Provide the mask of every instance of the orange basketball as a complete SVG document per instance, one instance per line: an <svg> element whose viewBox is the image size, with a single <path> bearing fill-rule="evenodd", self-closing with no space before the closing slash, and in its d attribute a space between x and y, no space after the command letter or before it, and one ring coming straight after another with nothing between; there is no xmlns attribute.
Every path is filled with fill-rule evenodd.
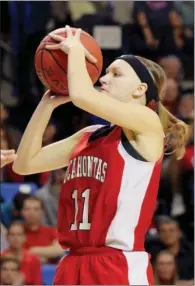
<svg viewBox="0 0 195 286"><path fill-rule="evenodd" d="M48 34L41 42L37 49L35 56L35 66L37 74L42 83L49 89L53 90L57 94L68 95L67 70L67 55L63 51L59 50L49 50L44 47L48 44L56 44L55 40L53 40ZM86 64L88 72L93 84L97 81L101 73L102 69L103 62L102 53L100 48L98 44L94 38L86 32L82 31L80 39L85 48L97 59L97 63L91 63L86 58ZM52 32L65 38L66 38L66 32L60 31L58 29ZM77 29L73 28L73 33L74 35Z"/></svg>

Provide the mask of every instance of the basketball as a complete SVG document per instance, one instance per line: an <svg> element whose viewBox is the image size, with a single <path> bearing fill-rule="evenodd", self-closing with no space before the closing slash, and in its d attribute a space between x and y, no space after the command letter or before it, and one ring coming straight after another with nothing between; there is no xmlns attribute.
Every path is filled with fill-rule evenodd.
<svg viewBox="0 0 195 286"><path fill-rule="evenodd" d="M67 69L67 60L68 60L67 56L63 51L59 50L49 50L45 48L46 45L50 44L56 44L56 41L52 39L48 34L41 42L38 47L35 54L35 67L38 77L43 84L49 89L58 94L64 95L68 95ZM88 72L93 84L97 81L101 73L102 69L103 62L102 53L100 48L98 44L94 38L86 32L82 31L80 38L83 45L98 61L95 63L90 63L86 58L86 65ZM54 30L52 33L63 36L66 39L66 32L61 29ZM77 29L72 28L73 34L74 35Z"/></svg>

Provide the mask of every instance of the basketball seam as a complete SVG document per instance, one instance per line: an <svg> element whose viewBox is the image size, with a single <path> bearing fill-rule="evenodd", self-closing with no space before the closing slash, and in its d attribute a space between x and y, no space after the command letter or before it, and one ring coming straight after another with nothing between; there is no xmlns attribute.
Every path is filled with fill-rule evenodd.
<svg viewBox="0 0 195 286"><path fill-rule="evenodd" d="M95 63L90 62L86 57L86 61L95 67L99 74L99 70Z"/></svg>
<svg viewBox="0 0 195 286"><path fill-rule="evenodd" d="M50 54L56 63L62 70L62 72L63 70L66 75L67 75L67 73L64 69L57 61L55 57L52 53L52 52L44 48L40 49L43 50L45 50L50 53ZM99 72L99 70L97 66L89 61L90 60L86 59L87 62L95 66L96 70Z"/></svg>
<svg viewBox="0 0 195 286"><path fill-rule="evenodd" d="M54 56L51 51L44 48L42 49L45 50L50 53L50 54L58 66L63 70L66 75L67 75L67 73L64 69L58 62L56 58Z"/></svg>
<svg viewBox="0 0 195 286"><path fill-rule="evenodd" d="M55 89L55 87L52 87L52 86L48 81L47 77L45 76L45 72L44 71L42 61L43 63L43 55L42 57L43 53L43 50L47 50L43 48L39 50L41 50L42 51L41 56L41 66L43 73L44 78L46 81L49 87L50 87L52 88L50 89ZM67 91L68 91L67 87L66 90Z"/></svg>
<svg viewBox="0 0 195 286"><path fill-rule="evenodd" d="M97 41L93 38L94 37L88 34L88 33L84 31L85 32L85 36L86 36L92 40L98 45ZM88 62L93 65L94 65L97 71L99 72L99 70L95 63L92 63L87 59L86 58L87 62Z"/></svg>
<svg viewBox="0 0 195 286"><path fill-rule="evenodd" d="M48 52L49 52L49 53L52 57L56 63L65 74L67 75L67 73L64 69L58 62L52 53L52 52L44 48L42 49L45 50ZM64 87L67 92L68 90L69 89Z"/></svg>
<svg viewBox="0 0 195 286"><path fill-rule="evenodd" d="M48 81L45 75L44 69L43 66L43 49L41 49L42 53L41 54L41 67L43 74L44 78L46 81L48 85L49 86L50 86Z"/></svg>
<svg viewBox="0 0 195 286"><path fill-rule="evenodd" d="M52 52L47 50L48 49L42 48L44 49L48 51L51 55L55 61L59 66L60 68L61 66L61 68L66 74L67 76L67 73L64 69L57 61L55 57L52 53ZM86 61L94 66L95 66L96 69L99 73L99 70L97 66L93 63L91 63L86 57Z"/></svg>
<svg viewBox="0 0 195 286"><path fill-rule="evenodd" d="M41 56L41 66L43 73L43 75L49 87L50 85L53 90L53 88L56 89L54 88L56 87L52 87L52 86L48 81L46 75L45 77L45 73L43 67L42 61L43 57L42 58L43 52L45 49L54 59L55 60L56 64L58 64L56 61L56 60L53 56L52 53L50 53L51 52L46 49L43 48L38 51L42 51ZM67 92L68 90L68 88L64 88L66 89ZM61 65L58 65L58 67L59 66ZM65 70L64 72L66 73Z"/></svg>

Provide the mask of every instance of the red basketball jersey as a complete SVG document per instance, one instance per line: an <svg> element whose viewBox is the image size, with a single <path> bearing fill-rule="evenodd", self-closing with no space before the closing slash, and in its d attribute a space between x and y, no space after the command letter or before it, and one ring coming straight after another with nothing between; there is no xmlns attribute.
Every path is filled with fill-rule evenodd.
<svg viewBox="0 0 195 286"><path fill-rule="evenodd" d="M63 183L60 195L58 218L58 229L59 241L63 248L72 248L92 246L100 247L105 245L127 251L140 250L144 250L144 243L145 235L150 225L155 208L160 176L162 158L156 162L148 162L134 149L125 136L121 128L117 126L104 126L93 132L85 133L75 148L71 156L64 183Z"/></svg>

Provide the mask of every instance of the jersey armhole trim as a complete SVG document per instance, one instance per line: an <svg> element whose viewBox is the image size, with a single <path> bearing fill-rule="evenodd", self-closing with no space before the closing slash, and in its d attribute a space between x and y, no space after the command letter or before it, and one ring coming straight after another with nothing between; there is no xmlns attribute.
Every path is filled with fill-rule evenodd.
<svg viewBox="0 0 195 286"><path fill-rule="evenodd" d="M121 141L122 145L128 154L134 158L134 159L145 162L150 162L148 161L140 154L138 152L132 145L127 138L124 133L122 129L121 137Z"/></svg>
<svg viewBox="0 0 195 286"><path fill-rule="evenodd" d="M92 132L88 139L88 143L93 142L91 141L95 141L95 140L108 135L115 127L116 126L105 125Z"/></svg>

